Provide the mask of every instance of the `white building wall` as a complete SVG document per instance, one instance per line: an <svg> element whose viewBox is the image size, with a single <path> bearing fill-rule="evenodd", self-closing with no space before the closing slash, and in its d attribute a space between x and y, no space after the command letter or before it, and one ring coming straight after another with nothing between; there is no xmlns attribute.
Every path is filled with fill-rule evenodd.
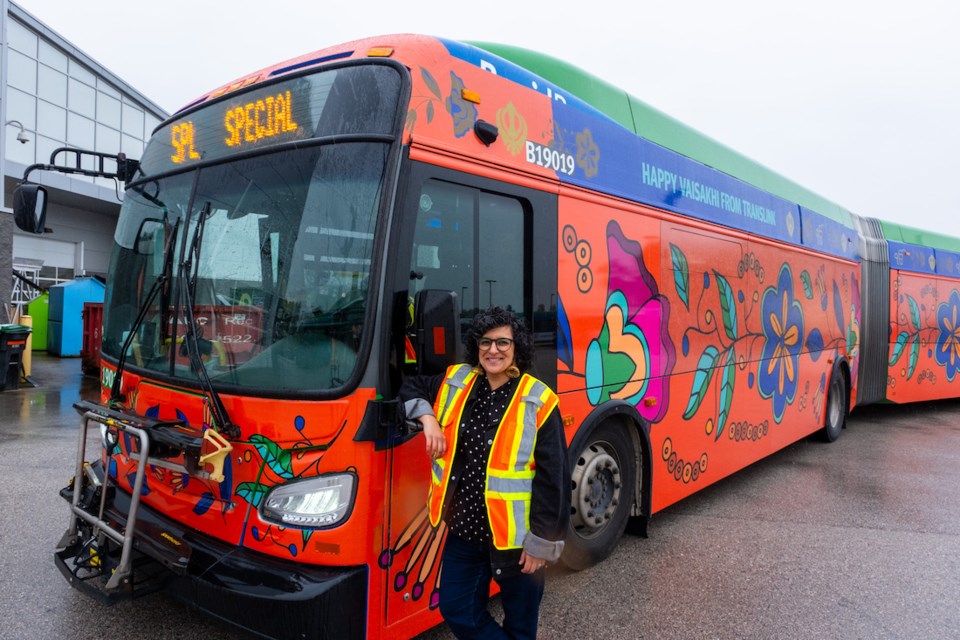
<svg viewBox="0 0 960 640"><path fill-rule="evenodd" d="M5 206L10 208L12 190L28 165L49 163L52 150L67 146L110 154L125 153L132 158L139 158L153 130L168 114L15 3L2 0L0 14L6 36L7 65L0 67L0 83L4 97L0 104L0 123L4 123L0 148L1 188L5 188ZM9 210L0 214L0 302L9 302L12 258L40 259L67 275L106 275L122 193L113 180L35 171L30 174L30 180L45 185L49 192L46 226L54 230L54 234L30 238L15 228ZM59 266L67 261L71 246L74 250L74 270ZM21 131L20 124L29 139L24 145L17 138ZM115 171L115 163L106 163L105 171ZM92 160L81 168L95 169ZM0 323L6 319L0 306Z"/></svg>

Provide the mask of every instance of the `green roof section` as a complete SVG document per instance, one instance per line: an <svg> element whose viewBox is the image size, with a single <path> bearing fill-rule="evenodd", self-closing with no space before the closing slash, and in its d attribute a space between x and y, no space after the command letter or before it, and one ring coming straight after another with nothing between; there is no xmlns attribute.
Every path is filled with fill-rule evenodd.
<svg viewBox="0 0 960 640"><path fill-rule="evenodd" d="M629 130L655 143L787 200L812 210L849 227L854 225L849 211L767 168L630 95L623 90L564 61L529 50L509 45L485 42L469 42L467 43L501 57L536 74L569 92L606 115Z"/></svg>
<svg viewBox="0 0 960 640"><path fill-rule="evenodd" d="M960 253L960 239L942 234L880 220L884 236L888 240L945 250Z"/></svg>

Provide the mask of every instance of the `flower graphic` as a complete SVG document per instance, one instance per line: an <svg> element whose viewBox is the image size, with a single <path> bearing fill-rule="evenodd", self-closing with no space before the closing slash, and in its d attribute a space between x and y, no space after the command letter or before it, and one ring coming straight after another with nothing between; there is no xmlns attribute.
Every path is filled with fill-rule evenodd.
<svg viewBox="0 0 960 640"><path fill-rule="evenodd" d="M599 168L599 161L600 151L593 139L590 129L585 129L576 135L576 143L577 147L576 160L576 164L583 170L586 177L591 178L597 175Z"/></svg>
<svg viewBox="0 0 960 640"><path fill-rule="evenodd" d="M451 90L449 96L445 102L445 108L452 118L454 126L454 133L457 138L462 137L468 133L473 127L477 118L478 113L475 104L474 104L463 99L462 92L465 87L464 83L455 73L451 72Z"/></svg>
<svg viewBox="0 0 960 640"><path fill-rule="evenodd" d="M794 298L792 274L789 265L785 264L781 267L776 287L768 287L763 296L761 307L761 321L765 342L762 350L759 374L759 391L763 398L773 398L774 418L777 423L781 422L787 404L792 403L798 386L799 355L802 349L802 337L804 333L804 325L802 307Z"/></svg>
<svg viewBox="0 0 960 640"><path fill-rule="evenodd" d="M586 357L585 372L588 399L594 406L611 399L623 400L635 406L640 414L651 422L659 422L666 412L669 398L668 378L676 361L675 347L668 334L669 302L659 291L655 280L645 266L640 243L626 238L615 221L607 226L607 241L609 257L609 286L603 326L599 334L589 345ZM652 399L650 407L643 399Z"/></svg>
<svg viewBox="0 0 960 640"><path fill-rule="evenodd" d="M939 305L937 311L937 320L939 328L939 334L937 338L935 358L937 363L945 367L948 381L952 382L960 367L960 294L955 288L951 293L948 301Z"/></svg>

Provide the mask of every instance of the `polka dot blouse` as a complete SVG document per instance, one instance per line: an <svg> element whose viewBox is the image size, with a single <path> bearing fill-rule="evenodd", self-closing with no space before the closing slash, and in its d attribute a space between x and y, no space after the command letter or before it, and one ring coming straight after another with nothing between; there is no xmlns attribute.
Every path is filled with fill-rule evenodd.
<svg viewBox="0 0 960 640"><path fill-rule="evenodd" d="M491 536L484 498L484 493L486 474L487 452L492 444L485 432L499 423L516 389L517 380L513 379L493 391L485 378L480 378L475 385L476 398L469 412L462 420L459 430L456 457L463 461L462 472L446 521L452 532L462 539L473 542L484 543L489 542Z"/></svg>

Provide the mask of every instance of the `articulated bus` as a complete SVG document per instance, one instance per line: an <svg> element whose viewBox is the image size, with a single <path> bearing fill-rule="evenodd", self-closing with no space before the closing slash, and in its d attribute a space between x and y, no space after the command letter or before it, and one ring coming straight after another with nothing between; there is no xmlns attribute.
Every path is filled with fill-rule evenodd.
<svg viewBox="0 0 960 640"><path fill-rule="evenodd" d="M139 163L112 157L127 188L116 232L105 306L101 402L78 402L82 426L74 479L61 493L70 503L69 526L56 551L56 563L71 584L107 600L163 589L212 616L265 637L408 638L440 622L436 600L446 528L430 526L425 503L429 471L421 435L408 430L396 392L407 374L437 372L463 356L461 330L478 308L501 305L524 315L538 344L535 374L558 390L573 472L571 523L563 561L573 569L591 566L609 555L631 519L641 533L656 512L808 435L836 440L852 407L876 401L907 402L960 396L960 240L855 215L672 120L622 91L557 60L507 46L398 34L334 46L258 71L206 94L157 127ZM18 193L18 221L42 232L44 190L25 181ZM98 450L86 454L89 433Z"/></svg>

